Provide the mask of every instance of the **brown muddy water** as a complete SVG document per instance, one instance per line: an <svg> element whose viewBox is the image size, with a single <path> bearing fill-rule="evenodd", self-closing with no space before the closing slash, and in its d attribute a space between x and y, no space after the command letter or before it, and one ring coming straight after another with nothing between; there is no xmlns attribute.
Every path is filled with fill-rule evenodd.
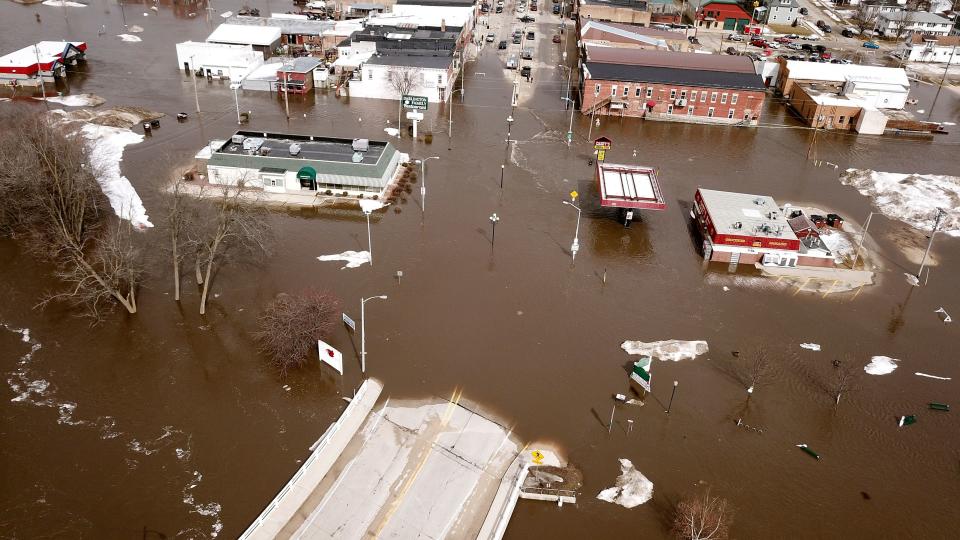
<svg viewBox="0 0 960 540"><path fill-rule="evenodd" d="M608 160L658 166L669 206L626 229L598 205L591 177L587 121L576 118L573 149L561 143L566 124L555 46L543 39L535 93L513 113L516 145L499 190L510 89L495 52L487 48L468 70L466 100L454 105L454 140L443 135L447 110L431 104L427 122L437 134L432 144L398 142L412 157L441 156L428 164L428 207L422 214L418 192L373 224L375 266L341 270L338 262L319 263L315 256L365 248L365 224L359 212L293 211L272 218L277 241L263 262L223 267L215 278L208 316L200 318L192 282L181 304L173 303L159 204L150 188L212 138L227 136L235 127L233 96L226 83L200 83L201 118L193 114L193 85L175 66L174 42L203 39L220 19L187 18L184 6L124 6L127 21L144 27L140 43L123 42L120 6L95 0L86 8L58 8L2 4L2 51L45 39L83 39L90 43L90 62L71 81L71 91L99 94L111 105L139 105L166 113L191 112L184 125L167 119L154 135L124 151L123 171L137 187L157 228L145 232L154 259L136 316L115 315L96 328L62 310L32 308L54 284L49 268L34 262L9 241L0 241L0 366L6 382L0 407L0 537L20 538L194 538L238 536L307 456L307 449L344 407L341 397L359 384L358 341L341 328L331 340L349 359L343 382L315 367L281 380L269 370L250 338L259 308L277 294L315 286L333 291L356 320L361 296L388 294L389 300L368 304L368 369L395 397L447 396L458 385L469 399L497 412L526 441L548 441L584 472L584 489L576 507L521 501L507 532L508 539L666 537L671 506L682 496L707 485L738 509L733 534L739 538L954 538L960 523L960 434L957 413L928 413L927 401L952 402L958 394L958 325L944 325L933 312L941 306L960 315L960 295L953 279L960 264L960 241L940 234L934 249L938 261L925 288L907 286L901 274L915 270L895 243L907 226L876 215L870 230L885 268L875 286L854 294L810 295L719 266L703 267L688 229L690 201L697 186L770 194L780 202L794 201L831 207L861 223L871 202L838 181L838 171L806 161L809 134L777 104L771 104L762 129L739 129L605 119L592 131L615 141ZM245 92L240 107L254 112L251 128L382 139L396 103L335 98L330 93L292 100L289 123L276 96ZM820 135L817 156L841 167L958 175L957 135L927 140ZM613 393L626 391L628 357L618 346L623 340L707 339L711 352L695 360L654 364L654 394L643 408L620 407L612 434L606 433ZM618 458L629 458L656 486L653 500L631 511L593 498L619 475ZM823 386L837 357L863 366L875 354L901 359L892 375L863 377L837 408ZM774 359L773 375L750 398L735 376L733 351L748 351L765 345ZM957 121L960 102L948 88L931 105L937 88L919 84L912 90L934 119ZM580 251L573 265L568 250L575 227L576 212L560 203L572 188L584 194ZM663 413L674 379L680 383L670 416ZM917 413L919 423L898 430L896 417ZM261 11L287 11L290 4L257 2ZM804 442L824 456L819 462L797 450ZM212 2L217 11L237 10L241 2ZM488 216L501 216L493 246ZM914 371L953 378L949 381L916 377ZM822 352L802 350L803 342L820 343ZM763 433L735 425L738 417Z"/></svg>

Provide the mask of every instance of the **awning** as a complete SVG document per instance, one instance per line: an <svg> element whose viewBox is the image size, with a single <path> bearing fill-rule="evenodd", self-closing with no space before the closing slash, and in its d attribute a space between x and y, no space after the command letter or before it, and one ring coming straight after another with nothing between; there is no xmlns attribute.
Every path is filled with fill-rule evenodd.
<svg viewBox="0 0 960 540"><path fill-rule="evenodd" d="M297 178L300 179L316 180L317 171L312 167L308 166L304 166L299 170L297 174Z"/></svg>
<svg viewBox="0 0 960 540"><path fill-rule="evenodd" d="M649 107L651 108L656 106L656 101L651 100L646 103L647 107Z"/></svg>

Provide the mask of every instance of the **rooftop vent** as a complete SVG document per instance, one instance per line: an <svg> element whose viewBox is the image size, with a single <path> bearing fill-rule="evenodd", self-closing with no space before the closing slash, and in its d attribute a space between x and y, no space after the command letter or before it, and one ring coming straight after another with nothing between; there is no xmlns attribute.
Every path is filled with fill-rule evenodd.
<svg viewBox="0 0 960 540"><path fill-rule="evenodd" d="M245 136L240 134L236 134L231 137L231 142L232 142L236 144L240 144L244 142Z"/></svg>
<svg viewBox="0 0 960 540"><path fill-rule="evenodd" d="M354 139L352 145L352 149L356 152L365 152L369 150L369 139Z"/></svg>
<svg viewBox="0 0 960 540"><path fill-rule="evenodd" d="M292 143L289 147L289 154L292 156L296 156L300 154L301 150L301 145L296 143Z"/></svg>
<svg viewBox="0 0 960 540"><path fill-rule="evenodd" d="M763 198L759 197L757 197L757 198L753 200L754 204L762 206L763 204L764 206L766 201Z"/></svg>
<svg viewBox="0 0 960 540"><path fill-rule="evenodd" d="M736 222L734 222L731 226L731 228L737 230L742 229L743 225L742 222L738 221Z"/></svg>

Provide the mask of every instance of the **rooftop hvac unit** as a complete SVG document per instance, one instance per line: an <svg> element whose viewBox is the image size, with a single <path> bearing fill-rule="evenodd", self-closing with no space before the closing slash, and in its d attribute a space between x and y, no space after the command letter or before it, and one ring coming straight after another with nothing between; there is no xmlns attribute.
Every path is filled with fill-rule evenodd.
<svg viewBox="0 0 960 540"><path fill-rule="evenodd" d="M257 152L264 143L264 139L251 137L243 140L243 150L250 152Z"/></svg>
<svg viewBox="0 0 960 540"><path fill-rule="evenodd" d="M369 150L369 139L354 139L352 145L352 149L356 152L365 152Z"/></svg>
<svg viewBox="0 0 960 540"><path fill-rule="evenodd" d="M362 152L354 152L353 156L352 157L352 162L355 163L359 163L363 161L364 157Z"/></svg>
<svg viewBox="0 0 960 540"><path fill-rule="evenodd" d="M236 134L231 137L231 142L237 144L242 144L245 139L245 135Z"/></svg>
<svg viewBox="0 0 960 540"><path fill-rule="evenodd" d="M767 218L775 220L779 218L779 216L778 212L774 211L772 211L767 214Z"/></svg>
<svg viewBox="0 0 960 540"><path fill-rule="evenodd" d="M291 156L295 156L299 155L302 149L300 144L295 143L291 143L289 147L289 153Z"/></svg>
<svg viewBox="0 0 960 540"><path fill-rule="evenodd" d="M765 205L765 201L763 198L759 197L758 197L753 200L754 204L762 206L763 205Z"/></svg>
<svg viewBox="0 0 960 540"><path fill-rule="evenodd" d="M271 148L267 146L261 146L259 150L259 155L264 156L269 155Z"/></svg>
<svg viewBox="0 0 960 540"><path fill-rule="evenodd" d="M731 226L731 228L737 230L742 229L743 225L742 222L738 221L736 222L734 222Z"/></svg>

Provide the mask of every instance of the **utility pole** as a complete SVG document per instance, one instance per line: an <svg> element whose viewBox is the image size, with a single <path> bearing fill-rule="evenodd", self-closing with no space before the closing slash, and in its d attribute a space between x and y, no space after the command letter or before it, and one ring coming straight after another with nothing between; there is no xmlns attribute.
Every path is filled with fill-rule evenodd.
<svg viewBox="0 0 960 540"><path fill-rule="evenodd" d="M937 208L937 214L935 218L935 221L928 245L923 255L918 272L916 276L918 283L923 271L927 257L932 247L933 241L935 236L938 231L942 217L947 213L941 208Z"/></svg>
<svg viewBox="0 0 960 540"><path fill-rule="evenodd" d="M284 70L284 93L286 113L286 116L288 123L290 119L289 106L288 94L289 94L288 82L289 78L289 71Z"/></svg>
<svg viewBox="0 0 960 540"><path fill-rule="evenodd" d="M851 266L851 269L855 270L856 264L859 258L860 252L865 239L866 234L874 213L875 212L871 211L868 216L865 222L857 248L853 262Z"/></svg>
<svg viewBox="0 0 960 540"><path fill-rule="evenodd" d="M37 73L45 107L49 110L49 103L47 102L45 90L45 82L43 76L43 72L40 60L39 51L38 45L34 45L36 58L37 62Z"/></svg>
<svg viewBox="0 0 960 540"><path fill-rule="evenodd" d="M945 83L949 69L949 68L953 62L954 56L956 52L957 47L953 46L950 57L945 67L944 74L941 81L940 86L942 87Z"/></svg>
<svg viewBox="0 0 960 540"><path fill-rule="evenodd" d="M200 111L201 113L200 108L198 94L196 79L196 68L194 62L195 55L190 56L190 75L193 82L194 93L195 95L196 111L199 115Z"/></svg>

